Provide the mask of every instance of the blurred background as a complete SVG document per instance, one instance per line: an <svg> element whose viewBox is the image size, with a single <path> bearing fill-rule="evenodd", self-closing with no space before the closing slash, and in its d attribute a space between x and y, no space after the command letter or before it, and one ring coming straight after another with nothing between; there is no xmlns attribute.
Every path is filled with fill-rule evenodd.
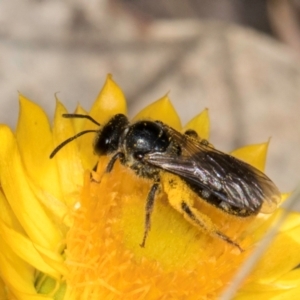
<svg viewBox="0 0 300 300"><path fill-rule="evenodd" d="M170 91L169 95L182 120L183 124L205 108L209 108L212 125L210 141L220 150L229 151L244 145L264 142L271 138L266 172L276 183L282 191L291 191L299 181L300 155L300 28L299 24L300 0L253 0L249 1L235 0L91 0L87 1L77 0L0 0L0 122L15 126L18 114L18 91L39 104L52 116L54 111L56 93L70 111L74 110L78 102L88 111L103 84L108 73L112 74L115 81L122 87L129 104L129 115L134 116L141 108Z"/></svg>

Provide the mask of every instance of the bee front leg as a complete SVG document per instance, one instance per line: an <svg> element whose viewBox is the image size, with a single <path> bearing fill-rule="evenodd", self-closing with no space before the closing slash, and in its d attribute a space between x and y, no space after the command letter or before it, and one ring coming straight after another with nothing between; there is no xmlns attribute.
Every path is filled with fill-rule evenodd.
<svg viewBox="0 0 300 300"><path fill-rule="evenodd" d="M90 179L92 182L96 182L99 183L100 181L100 176L97 174L98 162L97 162L90 173Z"/></svg>
<svg viewBox="0 0 300 300"><path fill-rule="evenodd" d="M108 163L107 165L104 173L110 173L112 170L116 161L119 159L122 159L124 156L125 155L121 152L117 152L116 154L112 156L112 157ZM97 171L98 166L98 162L97 162L92 170L90 177L91 180L96 182L100 182L103 175L104 174L100 175L100 179L95 179L93 175L93 171L95 174Z"/></svg>
<svg viewBox="0 0 300 300"><path fill-rule="evenodd" d="M153 211L155 196L160 184L159 182L155 182L152 186L149 192L146 200L145 213L145 221L144 234L142 242L140 245L141 247L145 247L146 240L149 232L151 228L151 216Z"/></svg>
<svg viewBox="0 0 300 300"><path fill-rule="evenodd" d="M105 171L106 173L110 173L112 170L114 165L117 160L118 159L122 159L124 156L125 155L121 152L116 153L113 157L112 157L107 166Z"/></svg>

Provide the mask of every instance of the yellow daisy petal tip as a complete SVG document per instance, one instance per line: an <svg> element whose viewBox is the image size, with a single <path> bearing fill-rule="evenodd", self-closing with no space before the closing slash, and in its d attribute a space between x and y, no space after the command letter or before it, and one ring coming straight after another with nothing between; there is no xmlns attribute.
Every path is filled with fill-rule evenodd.
<svg viewBox="0 0 300 300"><path fill-rule="evenodd" d="M88 113L79 103L76 107L76 108L74 112L76 114L88 115ZM81 122L83 120L84 122L84 119L80 119Z"/></svg>
<svg viewBox="0 0 300 300"><path fill-rule="evenodd" d="M31 155L36 151L38 151L41 144L44 146L48 145L50 150L52 142L50 127L48 119L44 111L36 104L22 95L20 93L19 97L20 107L20 111L16 134L19 146L22 152L29 148L28 145L30 141L31 147L30 151ZM38 134L39 132L43 132L43 134Z"/></svg>
<svg viewBox="0 0 300 300"><path fill-rule="evenodd" d="M80 194L80 188L82 185L82 177L83 167L81 162L79 158L80 154L78 147L78 142L75 138L75 140L68 144L67 147L63 147L55 156L53 159L56 163L60 178L65 182L61 187L62 192L63 196L63 203L67 204L68 208L72 206L73 202L77 200L75 196ZM53 138L55 146L59 145L69 138L75 135L75 132L73 124L77 121L81 121L81 119L76 119L62 118L62 115L67 113L67 111L63 104L57 100L54 120L53 133ZM62 209L59 206L58 210Z"/></svg>
<svg viewBox="0 0 300 300"><path fill-rule="evenodd" d="M82 131L86 121L84 118L73 118L72 121L76 134ZM88 112L79 104L78 104L74 112L75 114L88 115Z"/></svg>
<svg viewBox="0 0 300 300"><path fill-rule="evenodd" d="M270 141L269 139L267 142L263 143L250 145L239 148L231 152L231 155L237 158L246 162L261 171L264 171L265 167L268 149Z"/></svg>
<svg viewBox="0 0 300 300"><path fill-rule="evenodd" d="M127 114L127 106L125 97L121 89L115 82L110 74L109 74L106 79L105 83L102 89L98 95L90 111L89 115L91 116L101 124L103 124L112 116L119 113Z"/></svg>
<svg viewBox="0 0 300 300"><path fill-rule="evenodd" d="M148 119L156 121L157 120L161 120L168 125L179 131L181 130L181 122L179 117L167 94L166 95L149 105L139 112L133 119L133 121L135 121L143 119Z"/></svg>
<svg viewBox="0 0 300 300"><path fill-rule="evenodd" d="M210 130L210 126L209 111L206 107L201 113L196 116L186 124L182 130L182 132L186 132L185 131L190 129L195 130L200 138L203 139L208 140L209 138Z"/></svg>
<svg viewBox="0 0 300 300"><path fill-rule="evenodd" d="M36 185L39 189L46 190L55 197L59 198L61 194L60 184L58 179L56 165L48 158L53 148L53 138L48 118L44 111L36 104L22 95L19 98L20 102L20 110L16 134L16 138L22 161L30 179L34 181Z"/></svg>
<svg viewBox="0 0 300 300"><path fill-rule="evenodd" d="M58 95L60 92L55 92L54 94L55 100L60 102Z"/></svg>
<svg viewBox="0 0 300 300"><path fill-rule="evenodd" d="M114 82L111 75L108 75L104 85L97 97L88 115L89 115L101 125L106 124L111 117L116 114L127 114L127 106L125 97L122 91L118 85ZM92 147L95 135L90 134L82 137L78 140L79 149L81 158L84 168L88 169L92 169L95 165L97 161L97 156L94 155L93 147ZM85 119L82 126L82 131L87 130L98 130L99 126Z"/></svg>

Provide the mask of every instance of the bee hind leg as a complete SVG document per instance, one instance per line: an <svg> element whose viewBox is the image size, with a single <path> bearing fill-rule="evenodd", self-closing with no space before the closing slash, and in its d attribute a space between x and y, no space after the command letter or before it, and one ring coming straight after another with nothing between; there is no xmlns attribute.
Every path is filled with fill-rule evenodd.
<svg viewBox="0 0 300 300"><path fill-rule="evenodd" d="M216 227L208 217L200 212L194 208L189 206L186 202L182 201L181 204L181 211L186 219L195 226L211 235L219 238L232 245L236 247L242 252L244 251L240 246L239 244L235 242L230 238L217 229Z"/></svg>

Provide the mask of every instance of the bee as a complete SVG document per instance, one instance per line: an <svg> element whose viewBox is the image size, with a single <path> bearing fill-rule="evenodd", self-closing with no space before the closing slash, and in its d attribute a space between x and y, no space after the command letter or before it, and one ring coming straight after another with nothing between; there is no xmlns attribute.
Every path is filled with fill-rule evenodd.
<svg viewBox="0 0 300 300"><path fill-rule="evenodd" d="M231 215L242 217L252 216L260 213L270 213L274 211L280 201L280 193L276 186L265 174L254 167L230 155L217 150L205 140L200 138L194 130L188 130L183 134L160 121L141 120L131 124L126 116L122 114L115 114L103 127L89 115L75 114L62 114L66 118L85 118L100 126L99 130L85 130L66 140L56 147L51 154L50 158L54 157L61 148L78 137L87 133L96 133L93 147L95 153L99 156L107 155L111 157L105 171L108 173L112 171L116 161L129 168L138 176L151 179L153 183L147 196L145 208L145 221L143 237L140 247L145 247L147 237L151 227L151 218L156 196L162 189L165 173L174 175L181 180L186 188L211 205ZM210 221L210 218L194 207L193 202L187 199L189 193L184 193L181 201L169 199L170 205L185 217L193 225L203 231L207 232L212 236L219 238L243 251L239 244L226 235Z"/></svg>

